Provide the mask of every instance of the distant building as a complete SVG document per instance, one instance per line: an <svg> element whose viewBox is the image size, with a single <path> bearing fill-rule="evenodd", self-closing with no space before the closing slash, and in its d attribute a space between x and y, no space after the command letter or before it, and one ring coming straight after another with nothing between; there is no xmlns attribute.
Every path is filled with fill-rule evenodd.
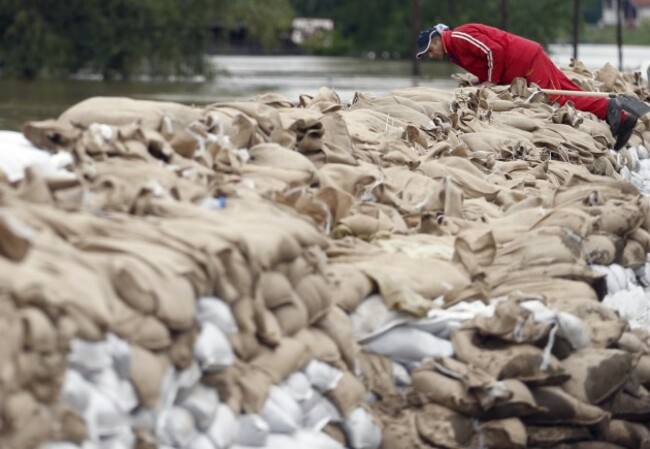
<svg viewBox="0 0 650 449"><path fill-rule="evenodd" d="M637 19L637 8L636 4L641 3L650 4L647 0L621 0L622 2L623 23L629 26L635 26ZM602 16L600 21L600 25L610 26L617 24L617 10L618 0L602 0Z"/></svg>
<svg viewBox="0 0 650 449"><path fill-rule="evenodd" d="M320 40L334 30L334 24L333 20L326 18L307 18L301 17L294 19L292 25L293 29L291 39L294 44L299 45L316 40Z"/></svg>
<svg viewBox="0 0 650 449"><path fill-rule="evenodd" d="M636 8L637 16L638 21L646 20L650 20L650 0L632 0L632 2Z"/></svg>

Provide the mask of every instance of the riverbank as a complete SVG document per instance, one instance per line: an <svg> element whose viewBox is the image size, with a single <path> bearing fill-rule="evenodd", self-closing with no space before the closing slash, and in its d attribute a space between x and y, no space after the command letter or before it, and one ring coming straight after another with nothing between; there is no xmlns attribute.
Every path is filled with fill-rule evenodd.
<svg viewBox="0 0 650 449"><path fill-rule="evenodd" d="M266 92L275 92L295 99L304 94L316 91L323 85L337 91L344 102L349 102L357 91L384 94L394 89L420 85L444 89L452 89L457 85L450 75L460 70L450 65L427 61L422 63L423 77L415 79L411 75L411 61L375 60L352 58L290 56L279 57L224 56L220 55L211 58L218 75L213 81L177 82L105 82L93 80L37 80L30 82L0 80L0 129L19 130L25 121L55 117L71 105L91 96L125 96L143 99L173 101L191 105L204 105L220 101L249 99ZM606 61L616 65L617 57L615 46L592 46L582 45L580 49L580 56L590 69L600 68ZM625 46L625 64L636 70L647 58L647 49ZM560 65L568 65L573 51L569 46L552 46L551 51L555 62Z"/></svg>

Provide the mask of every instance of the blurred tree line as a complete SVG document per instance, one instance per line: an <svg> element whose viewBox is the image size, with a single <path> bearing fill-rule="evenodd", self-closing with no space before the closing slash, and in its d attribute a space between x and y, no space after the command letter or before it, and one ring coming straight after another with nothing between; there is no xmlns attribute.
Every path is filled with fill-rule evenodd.
<svg viewBox="0 0 650 449"><path fill-rule="evenodd" d="M371 8L368 2L344 0L291 0L296 12L301 15L321 17L325 16L333 18L336 25L335 42L331 49L336 53L341 51L354 52L362 51L371 52L379 55L386 52L393 56L410 57L414 48L412 25L412 1L396 0L373 0ZM451 27L470 22L477 22L504 28L502 12L505 3L507 7L507 30L537 41L546 46L551 43L560 35L571 29L572 24L573 2L569 0L510 0L505 2L502 0L419 0L419 22L424 29L439 23L445 23ZM587 8L593 0L582 1ZM325 53L329 49L320 49Z"/></svg>
<svg viewBox="0 0 650 449"><path fill-rule="evenodd" d="M355 55L373 53L393 57L411 57L414 44L412 27L414 19L411 0L249 0L65 0L0 0L0 69L4 75L30 78L38 76L65 76L82 73L99 74L105 79L126 78L142 74L158 76L205 74L208 68L203 55L218 42L227 42L233 32L244 33L248 41L266 49L278 48L289 36L293 17L326 17L335 20L335 29L327 46L313 43L306 50L322 54ZM568 0L505 0L508 4L508 30L547 45L571 28L572 2ZM473 21L501 27L504 0L420 0L418 20L424 28L442 21L451 26ZM583 10L592 12L598 0L583 0Z"/></svg>

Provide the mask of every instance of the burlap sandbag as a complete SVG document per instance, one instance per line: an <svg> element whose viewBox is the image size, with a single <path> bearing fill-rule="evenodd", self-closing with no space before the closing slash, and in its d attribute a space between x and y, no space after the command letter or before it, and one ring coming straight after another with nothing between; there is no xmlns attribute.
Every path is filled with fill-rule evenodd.
<svg viewBox="0 0 650 449"><path fill-rule="evenodd" d="M417 449L427 449L432 446L426 442L420 437L416 421L416 414L410 410L406 409L399 415L385 420L381 444L380 449L402 449L407 447Z"/></svg>
<svg viewBox="0 0 650 449"><path fill-rule="evenodd" d="M31 241L30 229L21 221L10 213L0 211L0 255L15 261L22 261L28 252L30 247Z"/></svg>
<svg viewBox="0 0 650 449"><path fill-rule="evenodd" d="M650 430L645 426L641 424L633 423L620 420L611 420L604 429L604 437L607 442L620 445L629 449L646 449L650 448Z"/></svg>
<svg viewBox="0 0 650 449"><path fill-rule="evenodd" d="M401 410L404 405L404 399L402 395L398 390L394 380L394 362L389 358L376 354L367 353L362 351L358 358L360 367L364 377L364 381L368 391L373 393L381 398L382 406L386 406L390 410Z"/></svg>
<svg viewBox="0 0 650 449"><path fill-rule="evenodd" d="M139 400L142 405L152 408L156 406L159 399L164 378L170 365L169 360L164 357L156 356L151 352L136 345L131 345L131 356L129 370L129 378L135 388Z"/></svg>
<svg viewBox="0 0 650 449"><path fill-rule="evenodd" d="M412 388L426 403L430 402L453 410L464 415L477 416L480 414L480 405L478 399L469 392L459 380L444 375L433 370L418 370L412 374Z"/></svg>
<svg viewBox="0 0 650 449"><path fill-rule="evenodd" d="M351 373L344 370L343 375L337 384L332 390L328 391L325 395L337 408L344 418L349 416L351 412L362 405L365 401L366 390L364 384Z"/></svg>
<svg viewBox="0 0 650 449"><path fill-rule="evenodd" d="M495 405L484 412L483 415L486 419L503 419L513 417L526 417L541 410L528 387L521 381L514 379L507 379L502 382L505 389L512 394L511 398L498 401Z"/></svg>
<svg viewBox="0 0 650 449"><path fill-rule="evenodd" d="M8 397L9 393L15 391L18 387L20 377L16 363L18 357L23 348L23 325L19 318L19 312L12 300L4 294L0 296L0 338L3 343L0 347L0 398L4 398ZM0 399L0 406L4 400Z"/></svg>
<svg viewBox="0 0 650 449"><path fill-rule="evenodd" d="M528 344L515 345L508 343L501 343L489 346L482 344L477 330L469 329L456 331L452 337L453 348L458 358L466 363L475 365L498 379L515 378L527 383L542 384L556 384L565 381L568 377L561 367L556 358L551 355L546 360L542 349Z"/></svg>
<svg viewBox="0 0 650 449"><path fill-rule="evenodd" d="M554 447L559 444L565 443L570 444L590 440L593 436L588 427L555 425L557 426L541 426L527 425L526 428L528 435L528 442L531 447L538 447L542 448L549 447Z"/></svg>
<svg viewBox="0 0 650 449"><path fill-rule="evenodd" d="M242 397L241 405L243 413L260 413L268 396L270 387L274 383L269 374L256 366L248 366L240 365L240 370L235 381L241 391Z"/></svg>
<svg viewBox="0 0 650 449"><path fill-rule="evenodd" d="M547 425L566 425L589 426L594 425L608 419L610 414L595 406L590 405L579 400L570 395L558 387L538 387L531 390L536 401L540 408L540 411L527 417L526 421L532 423Z"/></svg>
<svg viewBox="0 0 650 449"><path fill-rule="evenodd" d="M288 279L283 274L270 271L268 271L261 274L257 284L257 288L264 300L265 306L271 309L287 304L291 304L294 300L295 293Z"/></svg>
<svg viewBox="0 0 650 449"><path fill-rule="evenodd" d="M338 347L334 341L323 331L315 327L308 327L298 332L293 338L305 344L310 355L317 360L328 363L341 370L348 369L343 361Z"/></svg>
<svg viewBox="0 0 650 449"><path fill-rule="evenodd" d="M349 317L341 308L334 306L314 325L325 332L336 344L349 370L356 371L356 358L360 348L353 336L352 325Z"/></svg>
<svg viewBox="0 0 650 449"><path fill-rule="evenodd" d="M487 448L522 449L527 447L527 434L526 429L522 421L517 418L508 418L508 419L488 421L481 422L478 429L472 439L472 447L483 445Z"/></svg>
<svg viewBox="0 0 650 449"><path fill-rule="evenodd" d="M496 337L502 340L513 343L530 343L534 344L547 337L552 324L548 322L536 323L532 312L518 305L516 301L512 300L498 302L496 306L494 315L490 317L478 316L469 322L463 324L463 328L476 328L482 337Z"/></svg>
<svg viewBox="0 0 650 449"><path fill-rule="evenodd" d="M637 357L623 351L612 349L585 348L575 352L561 362L562 368L572 377L562 385L563 389L573 396L587 403L596 404L601 402L609 397L623 386L632 374L634 367L638 361Z"/></svg>
<svg viewBox="0 0 650 449"><path fill-rule="evenodd" d="M37 447L53 435L54 427L53 417L51 411L46 408L35 400L33 396L26 392L20 392L5 398L2 411L3 419L3 431L0 437L0 446L13 449L31 449Z"/></svg>
<svg viewBox="0 0 650 449"><path fill-rule="evenodd" d="M309 354L305 345L296 339L284 338L277 347L271 350L264 349L261 354L252 361L251 365L259 369L270 377L273 383L280 383L292 373L300 369L305 366L309 359Z"/></svg>
<svg viewBox="0 0 650 449"><path fill-rule="evenodd" d="M442 406L431 404L427 404L419 411L415 413L415 421L418 433L421 438L428 443L437 447L452 449L460 449L468 447L475 432L474 426L471 419Z"/></svg>
<svg viewBox="0 0 650 449"><path fill-rule="evenodd" d="M277 321L283 335L288 336L292 336L309 325L309 318L308 311L303 302L295 296L291 303L280 306L273 309L272 313Z"/></svg>
<svg viewBox="0 0 650 449"><path fill-rule="evenodd" d="M589 336L592 346L598 348L604 348L613 346L620 338L627 326L626 322L618 316L616 312L607 308L595 299L587 299L588 297L575 296L573 297L566 296L562 297L549 298L548 305L552 309L573 314L582 320L585 324L589 332Z"/></svg>
<svg viewBox="0 0 650 449"><path fill-rule="evenodd" d="M244 167L242 174L246 177L258 182L265 181L270 178L280 181L289 187L294 187L312 184L316 178L316 168L308 159L297 152L286 149L276 144L267 143L256 145L249 150L250 158Z"/></svg>
<svg viewBox="0 0 650 449"><path fill-rule="evenodd" d="M329 264L327 268L327 275L332 291L332 295L338 306L350 314L364 299L368 297L373 290L373 285L369 277L360 270L348 264L340 264Z"/></svg>
<svg viewBox="0 0 650 449"><path fill-rule="evenodd" d="M308 316L308 322L312 324L322 318L329 310L332 304L332 296L330 292L330 287L325 277L320 274L312 274L301 279L295 286L296 293L305 306Z"/></svg>
<svg viewBox="0 0 650 449"><path fill-rule="evenodd" d="M614 397L601 405L602 408L610 412L612 416L618 419L628 420L636 422L650 422L650 395L648 395L647 390L644 393L638 394L639 393L631 394L623 390L617 393Z"/></svg>
<svg viewBox="0 0 650 449"><path fill-rule="evenodd" d="M586 441L570 444L561 444L554 447L554 449L624 449L624 446L619 445L606 442L596 441Z"/></svg>

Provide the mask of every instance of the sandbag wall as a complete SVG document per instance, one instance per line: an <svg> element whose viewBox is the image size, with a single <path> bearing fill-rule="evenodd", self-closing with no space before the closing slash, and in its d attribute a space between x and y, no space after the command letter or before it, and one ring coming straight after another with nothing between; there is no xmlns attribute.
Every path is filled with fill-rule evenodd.
<svg viewBox="0 0 650 449"><path fill-rule="evenodd" d="M627 158L609 151L613 140L606 124L569 106L558 108L522 83L491 89L463 88L450 92L424 88L403 89L382 97L359 93L350 106L326 89L295 104L274 94L253 101L213 105L202 110L122 99L91 99L67 111L58 121L28 123L23 133L38 147L73 154L72 178L29 170L21 183L3 186L3 257L2 284L11 350L4 354L5 365L2 441L7 447L34 447L44 440L111 441L124 447L202 447L304 445L307 437L314 447L548 447L579 442L610 441L610 447L640 447L650 441L647 359L650 341L644 329L630 330L626 322L599 301L607 290L606 276L591 265L643 267L650 247L648 201L638 189L618 175ZM637 81L606 68L594 75L577 65L567 71L579 81L604 90L630 90L647 100L647 92ZM123 395L110 400L125 406L105 427L85 399L107 387ZM630 143L641 149L650 136L645 116ZM67 424L55 434L47 424L27 433L25 423L38 419ZM238 423L248 431L235 432L224 423ZM44 365L39 375L28 370Z"/></svg>

